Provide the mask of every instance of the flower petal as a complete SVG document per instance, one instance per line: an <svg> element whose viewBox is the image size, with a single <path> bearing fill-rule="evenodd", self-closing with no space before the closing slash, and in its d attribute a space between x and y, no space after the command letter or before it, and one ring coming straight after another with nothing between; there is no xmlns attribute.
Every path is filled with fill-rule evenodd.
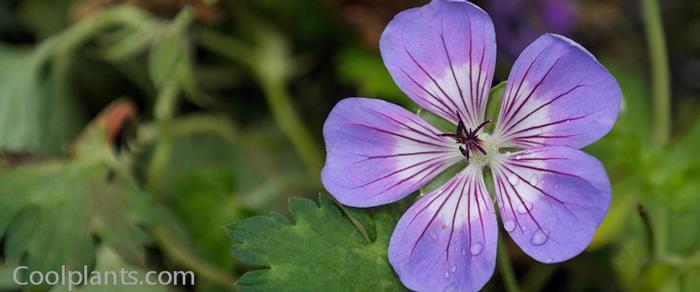
<svg viewBox="0 0 700 292"><path fill-rule="evenodd" d="M576 43L562 36L551 34L544 34L523 51L515 63L509 77L495 133L496 137L508 146L514 146L527 148L539 146L551 146L555 145L581 148L601 138L612 128L620 109L621 91L613 76L586 50Z"/></svg>
<svg viewBox="0 0 700 292"><path fill-rule="evenodd" d="M468 128L474 128L483 121L489 89L491 85L495 63L496 49L494 29L490 18L483 10L466 1L435 0L425 6L409 9L398 14L388 25L381 36L380 45L381 54L385 64L398 86L420 106L456 124L458 111Z"/></svg>
<svg viewBox="0 0 700 292"><path fill-rule="evenodd" d="M496 190L496 195L504 228L515 242L529 255L538 261L546 263L560 262L574 257L587 247L609 207L611 190L609 181L602 165L597 159L581 151L567 147L550 146L530 149L514 153L497 163L491 164Z"/></svg>
<svg viewBox="0 0 700 292"><path fill-rule="evenodd" d="M400 219L392 236L389 247L389 260L405 286L414 291L477 291L488 281L494 271L497 245L497 225L494 207L483 180L481 169L471 165L442 187L421 197Z"/></svg>
<svg viewBox="0 0 700 292"><path fill-rule="evenodd" d="M438 131L416 115L398 106L381 100L360 98L348 98L339 102L331 112L324 125L324 136L327 152L326 162L322 174L322 181L327 190L343 204L356 207L370 207L394 202L417 190L448 167L462 158L457 146L450 138L440 136Z"/></svg>

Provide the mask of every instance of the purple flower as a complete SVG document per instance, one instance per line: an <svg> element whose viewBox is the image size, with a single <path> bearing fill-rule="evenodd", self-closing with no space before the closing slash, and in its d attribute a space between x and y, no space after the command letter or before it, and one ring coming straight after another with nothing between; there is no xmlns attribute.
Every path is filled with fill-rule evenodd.
<svg viewBox="0 0 700 292"><path fill-rule="evenodd" d="M398 222L389 244L389 260L404 285L416 291L478 290L489 280L495 267L497 236L496 210L482 175L490 169L503 228L525 252L539 262L554 263L570 259L584 250L608 209L611 189L606 173L599 161L578 149L598 140L611 129L619 112L621 93L615 80L593 55L571 40L558 35L544 34L522 52L509 76L501 109L492 133L486 133L483 127L487 122L485 111L495 63L496 47L492 22L484 11L466 1L433 0L430 4L401 12L387 26L380 40L381 53L385 64L398 86L419 105L454 124L456 131L444 134L416 115L396 105L376 99L350 98L338 102L323 127L328 155L321 179L328 191L343 204L358 207L372 207L397 201L417 190L449 167L458 163L466 166L457 175L441 187L420 197Z"/></svg>

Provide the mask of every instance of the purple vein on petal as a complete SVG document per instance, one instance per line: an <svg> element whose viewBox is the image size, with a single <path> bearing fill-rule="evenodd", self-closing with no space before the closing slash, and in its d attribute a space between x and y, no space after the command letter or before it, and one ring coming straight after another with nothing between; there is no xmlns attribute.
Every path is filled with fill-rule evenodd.
<svg viewBox="0 0 700 292"><path fill-rule="evenodd" d="M353 125L358 126L384 133L386 134L395 136L409 140L414 141L414 142L426 145L439 147L443 147L444 145L435 144L435 143L422 140L411 137L390 131L376 127L368 125L354 123L350 125Z"/></svg>
<svg viewBox="0 0 700 292"><path fill-rule="evenodd" d="M466 182L467 178L464 179L465 183L462 184L462 188L460 192L456 207L453 213L451 228L447 246L446 249L447 260L449 261L449 251L451 246L455 223L456 216L460 207L460 203L464 194L464 190L466 185ZM467 220L467 223L470 224L470 220ZM471 240L471 233L470 235L470 242ZM471 200L468 200L468 205L470 201Z"/></svg>
<svg viewBox="0 0 700 292"><path fill-rule="evenodd" d="M512 90L515 85L511 86L508 93L507 97L507 101L502 108L502 113L500 117L505 118L510 115L510 111L515 104L519 95L522 86L530 72L530 71L534 65L540 57L545 50L541 51L529 65L520 81L517 84L517 88L515 94L511 94Z"/></svg>
<svg viewBox="0 0 700 292"><path fill-rule="evenodd" d="M573 216L579 220L580 220L575 214L566 204L577 205L575 206L579 206L581 205L570 202L564 201L546 192L540 188L532 184L527 180L506 166L503 166L506 170L516 176L525 183L542 194L552 199L563 207ZM529 212L531 211L526 209L526 212L531 213Z"/></svg>
<svg viewBox="0 0 700 292"><path fill-rule="evenodd" d="M475 120L471 113L465 102L465 98L464 97L463 92L459 83L456 76L451 58L445 42L444 36L441 33L440 35L442 43L448 62L452 76L457 88L463 105L466 112L467 118L471 121Z"/></svg>
<svg viewBox="0 0 700 292"><path fill-rule="evenodd" d="M418 172L413 175L400 180L394 184L377 194L378 195L380 195L413 178L418 175L427 171L430 170L429 172L424 175L424 178L436 172L445 161L446 160L441 160L435 162L428 167L422 169ZM413 184L414 186L417 182Z"/></svg>
<svg viewBox="0 0 700 292"><path fill-rule="evenodd" d="M435 130L428 127L419 121L416 121L411 118L407 118L419 126L425 131L420 130L413 127L382 112L374 110L371 110L375 113L383 117L388 119L401 126L405 129L413 132L425 137L429 139L436 139L441 138Z"/></svg>
<svg viewBox="0 0 700 292"><path fill-rule="evenodd" d="M526 204L522 197L520 193L515 186L515 185L506 179L506 181L515 194L521 205L525 206ZM527 213L529 218L530 218L540 231L544 232L544 231L540 224L537 220L527 208L525 208L526 212ZM506 175L503 173L499 168L498 172L502 175ZM510 197L510 194L506 196ZM511 207L512 209L512 204Z"/></svg>
<svg viewBox="0 0 700 292"><path fill-rule="evenodd" d="M439 102L443 107L438 106L433 103L420 95L416 94L415 97L419 98L435 108L435 109L440 111L444 116L453 120L453 122L458 120L454 113L448 110L450 108L443 101L434 94L429 91L428 89L423 86L417 81L408 73L402 68L399 68L404 75L412 81L415 85L423 90L435 100Z"/></svg>
<svg viewBox="0 0 700 292"><path fill-rule="evenodd" d="M423 73L429 78L442 93L446 100L450 101L454 107L454 108L458 108L458 107L442 87L430 73L418 62L410 52L406 46L404 45L403 47L405 51L418 68L420 68ZM448 106L443 103L445 102L440 102L448 108L450 108ZM457 121L456 116L454 120L455 121ZM454 114L451 115L454 116Z"/></svg>
<svg viewBox="0 0 700 292"><path fill-rule="evenodd" d="M584 86L586 86L582 84L577 85L571 89L559 95L544 103L527 114L520 119L516 122L511 124L509 128L505 130L506 133L510 131L516 126L529 117L543 108L551 104L562 97L567 95L577 89Z"/></svg>
<svg viewBox="0 0 700 292"><path fill-rule="evenodd" d="M506 117L504 121L504 125L508 125L518 114L523 107L530 99L533 95L546 79L559 62L561 61L564 56L559 56L549 68L539 81L535 85L530 92L519 105L515 111L511 114ZM515 105L515 102L512 103Z"/></svg>
<svg viewBox="0 0 700 292"><path fill-rule="evenodd" d="M415 250L418 244L425 235L428 229L432 224L441 211L444 206L447 202L452 194L453 194L455 189L456 189L456 185L464 179L462 176L459 181L449 186L449 193L433 215L422 231L420 235L413 245L413 247L411 253L412 255ZM444 192L448 192L447 187Z"/></svg>

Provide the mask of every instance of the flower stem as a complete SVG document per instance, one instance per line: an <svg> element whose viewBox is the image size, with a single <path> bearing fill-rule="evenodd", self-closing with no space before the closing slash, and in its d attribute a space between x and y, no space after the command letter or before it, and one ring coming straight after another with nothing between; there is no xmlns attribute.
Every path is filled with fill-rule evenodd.
<svg viewBox="0 0 700 292"><path fill-rule="evenodd" d="M510 260L507 249L504 242L502 238L498 237L498 248L497 252L498 264L501 275L506 291L511 292L518 292L519 290L517 280L514 273Z"/></svg>
<svg viewBox="0 0 700 292"><path fill-rule="evenodd" d="M650 218L648 211L645 205L640 203L638 206L638 212L642 221L647 235L648 245L649 261L653 261L657 258L658 254L656 234L654 231L653 225Z"/></svg>
<svg viewBox="0 0 700 292"><path fill-rule="evenodd" d="M670 137L671 125L670 101L671 97L670 78L668 59L662 20L657 0L641 0L641 4L645 21L645 27L651 67L651 87L654 110L654 139L658 146L664 146L668 141Z"/></svg>
<svg viewBox="0 0 700 292"><path fill-rule="evenodd" d="M232 37L205 29L200 29L193 34L196 42L204 48L247 66L258 82L264 94L276 122L289 139L311 176L317 178L322 166L322 153L315 142L313 136L302 120L294 107L293 100L287 88L287 77L283 72L290 69L280 64L272 64L279 67L274 70L269 70L270 64L264 60L279 59L280 55L274 55L281 46L273 46L272 55L264 55L271 48L261 45L257 47L248 45ZM289 56L281 55L286 58Z"/></svg>
<svg viewBox="0 0 700 292"><path fill-rule="evenodd" d="M285 84L273 81L265 80L261 80L262 88L272 112L273 116L282 130L286 133L312 178L317 176L321 173L322 159L321 161L322 153L318 148L310 132L306 127L297 113L294 109L293 103L288 91L285 87Z"/></svg>
<svg viewBox="0 0 700 292"><path fill-rule="evenodd" d="M187 251L185 247L171 236L170 236L168 232L159 227L154 230L153 235L155 239L159 244L165 253L182 265L192 270L198 275L225 288L229 291L236 291L235 283L236 279L226 271L221 270L217 267L212 265Z"/></svg>
<svg viewBox="0 0 700 292"><path fill-rule="evenodd" d="M55 51L59 54L64 54L87 42L99 32L111 27L121 25L125 26L138 27L139 24L153 20L149 14L140 10L126 5L109 8L104 10L71 26L57 37L60 41Z"/></svg>

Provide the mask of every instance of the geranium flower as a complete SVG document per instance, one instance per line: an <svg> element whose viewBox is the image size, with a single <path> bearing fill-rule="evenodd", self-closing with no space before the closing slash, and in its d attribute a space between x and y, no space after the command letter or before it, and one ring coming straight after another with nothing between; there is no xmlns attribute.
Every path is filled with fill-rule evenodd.
<svg viewBox="0 0 700 292"><path fill-rule="evenodd" d="M417 190L452 165L459 163L467 166L442 186L420 197L399 220L389 244L389 261L405 286L416 291L479 290L494 272L497 244L496 208L488 192L483 175L490 170L502 226L527 255L542 263L556 263L572 258L587 247L609 206L611 189L606 172L599 161L578 149L598 140L612 128L620 108L621 92L615 80L593 55L573 41L560 35L545 34L528 46L517 59L508 79L501 108L492 133L487 133L485 111L495 64L496 48L493 24L484 11L466 1L435 0L426 5L401 12L388 24L380 40L381 56L397 85L419 105L455 125L455 132L443 133L416 115L398 106L381 100L350 97L339 102L329 115L323 128L328 157L321 176L324 186L341 203L356 207L371 207L395 202Z"/></svg>

